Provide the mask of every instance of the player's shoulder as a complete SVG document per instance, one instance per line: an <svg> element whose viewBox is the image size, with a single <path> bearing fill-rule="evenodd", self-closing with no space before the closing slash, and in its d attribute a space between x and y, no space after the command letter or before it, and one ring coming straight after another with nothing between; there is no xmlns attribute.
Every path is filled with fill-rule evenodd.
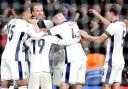
<svg viewBox="0 0 128 89"><path fill-rule="evenodd" d="M53 43L54 39L51 35L46 35L48 36L44 36L39 39L40 40L41 40L45 43L51 43L49 44ZM38 41L37 40L37 42L38 42Z"/></svg>
<svg viewBox="0 0 128 89"><path fill-rule="evenodd" d="M17 22L17 19L13 18L15 19L11 19L8 23L8 24L12 24Z"/></svg>
<svg viewBox="0 0 128 89"><path fill-rule="evenodd" d="M122 24L126 24L122 21L120 20L115 22L114 22L109 25L112 25Z"/></svg>
<svg viewBox="0 0 128 89"><path fill-rule="evenodd" d="M28 24L28 22L22 19L16 19L14 20L18 23L16 24L20 24L20 26L22 26Z"/></svg>
<svg viewBox="0 0 128 89"><path fill-rule="evenodd" d="M67 21L62 24L63 25L76 25L78 24L74 21Z"/></svg>
<svg viewBox="0 0 128 89"><path fill-rule="evenodd" d="M113 22L115 23L111 23L108 27L109 28L115 28L117 24L117 22Z"/></svg>
<svg viewBox="0 0 128 89"><path fill-rule="evenodd" d="M54 26L49 29L51 31L55 31L53 30L59 31L60 27L61 28L63 27L61 25L57 25L55 26Z"/></svg>
<svg viewBox="0 0 128 89"><path fill-rule="evenodd" d="M45 35L47 36L43 36L42 39L46 39L49 40L55 38L55 36L49 35Z"/></svg>
<svg viewBox="0 0 128 89"><path fill-rule="evenodd" d="M19 21L19 25L20 23L22 27L29 28L33 28L33 25L30 23L24 20L20 19Z"/></svg>
<svg viewBox="0 0 128 89"><path fill-rule="evenodd" d="M113 26L118 27L116 28L122 27L120 28L125 28L126 26L126 24L122 21L118 21L114 23L113 22Z"/></svg>
<svg viewBox="0 0 128 89"><path fill-rule="evenodd" d="M121 27L126 27L126 24L122 21L121 21L117 23L121 25Z"/></svg>
<svg viewBox="0 0 128 89"><path fill-rule="evenodd" d="M13 22L17 20L18 19L13 18L15 19L12 19L8 22Z"/></svg>

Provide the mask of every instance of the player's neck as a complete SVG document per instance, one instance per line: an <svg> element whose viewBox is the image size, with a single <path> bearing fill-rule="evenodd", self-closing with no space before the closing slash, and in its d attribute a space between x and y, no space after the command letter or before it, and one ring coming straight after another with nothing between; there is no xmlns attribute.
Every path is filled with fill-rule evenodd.
<svg viewBox="0 0 128 89"><path fill-rule="evenodd" d="M112 20L112 22L115 22L120 19L117 17L113 17Z"/></svg>
<svg viewBox="0 0 128 89"><path fill-rule="evenodd" d="M64 24L63 23L68 21L64 19L64 20L59 23L58 25L60 24Z"/></svg>

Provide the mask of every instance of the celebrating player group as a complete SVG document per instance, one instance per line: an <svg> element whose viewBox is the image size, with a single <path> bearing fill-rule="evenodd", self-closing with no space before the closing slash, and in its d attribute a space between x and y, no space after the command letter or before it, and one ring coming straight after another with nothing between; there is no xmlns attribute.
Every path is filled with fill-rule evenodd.
<svg viewBox="0 0 128 89"><path fill-rule="evenodd" d="M96 10L92 9L88 12L99 18L107 27L103 34L100 36L93 36L89 35L86 31L80 30L76 22L67 20L65 16L60 11L56 12L50 20L46 20L45 18L42 4L38 3L32 3L31 6L24 5L20 6L19 13L19 17L11 20L9 22L6 26L8 32L7 41L4 51L2 55L1 70L1 89L9 89L11 85L15 89L53 89L53 83L52 77L53 73L52 62L53 64L52 54L53 46L57 44L64 47L64 56L62 56L64 59L64 63L63 68L60 74L55 76L61 76L60 83L58 87L60 89L70 89L68 88L77 89L82 89L82 86L86 84L85 78L86 76L86 68L87 58L86 54L83 49L81 42L84 41L90 42L101 43L107 41L107 48L105 63L103 67L102 74L103 72L102 79L102 89L119 89L120 87L122 72L125 64L123 56L123 46L124 38L126 34L126 26L123 22L119 20L120 6L117 4L112 4L109 8L106 14L107 15L107 19L101 16ZM13 80L13 84L11 83ZM59 80L54 80L57 81Z"/></svg>

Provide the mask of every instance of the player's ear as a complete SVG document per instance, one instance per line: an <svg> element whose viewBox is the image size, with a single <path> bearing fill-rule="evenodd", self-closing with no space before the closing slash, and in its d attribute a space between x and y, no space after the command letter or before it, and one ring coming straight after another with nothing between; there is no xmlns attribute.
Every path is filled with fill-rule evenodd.
<svg viewBox="0 0 128 89"><path fill-rule="evenodd" d="M25 12L24 12L20 15L25 16Z"/></svg>

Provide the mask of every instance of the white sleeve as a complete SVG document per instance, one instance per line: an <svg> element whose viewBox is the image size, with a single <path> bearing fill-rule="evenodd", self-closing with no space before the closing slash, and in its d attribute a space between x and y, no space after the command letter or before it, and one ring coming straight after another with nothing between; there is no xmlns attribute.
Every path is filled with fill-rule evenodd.
<svg viewBox="0 0 128 89"><path fill-rule="evenodd" d="M111 23L107 28L105 32L105 34L107 34L109 36L113 36L117 31L116 27L114 23Z"/></svg>
<svg viewBox="0 0 128 89"><path fill-rule="evenodd" d="M56 26L52 27L50 30L49 28L49 33L50 31L51 35L55 35L60 33L61 32L61 28L57 27L59 26Z"/></svg>
<svg viewBox="0 0 128 89"><path fill-rule="evenodd" d="M6 35L8 31L7 28L7 23L2 29L2 34L6 33Z"/></svg>
<svg viewBox="0 0 128 89"><path fill-rule="evenodd" d="M32 38L36 40L42 38L40 37L44 36L44 32L43 31L39 32L38 33L34 31L34 27L32 25L28 25L30 26L28 27L26 33Z"/></svg>
<svg viewBox="0 0 128 89"><path fill-rule="evenodd" d="M60 45L67 45L65 46L70 45L71 45L75 43L80 42L80 38L74 38L70 40L66 40L60 39L59 40L57 44Z"/></svg>
<svg viewBox="0 0 128 89"><path fill-rule="evenodd" d="M50 20L43 20L45 25L47 29L49 29L54 26L53 22Z"/></svg>
<svg viewBox="0 0 128 89"><path fill-rule="evenodd" d="M76 43L80 41L80 38L79 37L68 40L61 39L55 36L52 36L52 40L54 44L63 45L68 46L66 45L70 45Z"/></svg>

